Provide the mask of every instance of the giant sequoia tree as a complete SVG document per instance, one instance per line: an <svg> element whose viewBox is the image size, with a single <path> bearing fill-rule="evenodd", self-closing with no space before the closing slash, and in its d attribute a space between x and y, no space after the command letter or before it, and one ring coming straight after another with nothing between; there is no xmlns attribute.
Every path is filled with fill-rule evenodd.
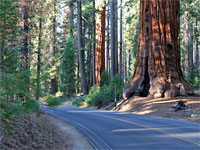
<svg viewBox="0 0 200 150"><path fill-rule="evenodd" d="M106 22L105 24L106 10L105 12L106 7L104 5L101 11L101 13L96 13L96 27L95 25L96 31L95 30L96 36L96 44L95 49L96 47L95 52L95 63L96 79L96 83L99 87L100 85L101 75L102 73L105 69L105 28Z"/></svg>
<svg viewBox="0 0 200 150"><path fill-rule="evenodd" d="M180 65L180 56L178 46L179 17L178 15L179 9L179 0L141 0L140 3L139 37L138 42L137 57L135 65L134 75L124 90L123 94L124 98L128 98L134 95L146 96L149 94L154 97L171 97L181 95L186 95L193 94L193 90L191 86L187 83L183 76Z"/></svg>

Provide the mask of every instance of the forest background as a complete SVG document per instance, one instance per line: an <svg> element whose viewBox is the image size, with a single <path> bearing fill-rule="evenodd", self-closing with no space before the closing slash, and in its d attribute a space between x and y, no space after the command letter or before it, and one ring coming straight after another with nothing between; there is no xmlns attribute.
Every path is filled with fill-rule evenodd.
<svg viewBox="0 0 200 150"><path fill-rule="evenodd" d="M20 1L12 0L0 0L0 108L0 118L9 122L11 116L22 112L39 111L37 100L44 102L51 106L58 105L67 100L73 99L73 104L77 106L86 106L101 107L106 105L113 101L121 99L124 87L133 75L135 61L137 56L139 17L139 0L104 0L84 0L80 1L70 0L24 0ZM198 89L200 85L199 63L200 13L200 0L180 0L180 7L179 16L180 21L179 42L179 47L181 55L181 66L185 79L192 85L194 89Z"/></svg>

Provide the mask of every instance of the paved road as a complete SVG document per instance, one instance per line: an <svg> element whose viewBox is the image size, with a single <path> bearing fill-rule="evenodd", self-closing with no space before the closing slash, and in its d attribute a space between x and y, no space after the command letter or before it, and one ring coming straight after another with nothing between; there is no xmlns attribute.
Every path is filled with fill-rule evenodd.
<svg viewBox="0 0 200 150"><path fill-rule="evenodd" d="M128 113L123 113L107 111L82 108L63 107L51 108L42 105L42 108L45 112L63 120L73 125L83 134L94 149L101 150L165 150L200 150L200 128L199 124L195 123L174 120L148 116L132 114Z"/></svg>

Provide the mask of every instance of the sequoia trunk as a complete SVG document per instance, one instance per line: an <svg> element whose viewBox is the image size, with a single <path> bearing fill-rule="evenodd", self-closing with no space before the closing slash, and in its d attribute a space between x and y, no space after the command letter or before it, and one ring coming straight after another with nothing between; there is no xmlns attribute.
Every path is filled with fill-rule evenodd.
<svg viewBox="0 0 200 150"><path fill-rule="evenodd" d="M93 53L92 58L93 64L92 68L93 78L93 85L97 84L96 83L96 79L95 66L96 66L95 63L95 57L96 51L95 53L96 45L96 41L95 37L96 33L95 34L96 30L96 26L95 28L96 24L95 21L96 23L95 18L95 0L93 0L93 29L92 30L93 34L92 32L93 36Z"/></svg>
<svg viewBox="0 0 200 150"><path fill-rule="evenodd" d="M102 11L100 12L102 13L96 13L96 46L95 61L96 61L95 63L96 67L95 65L96 75L96 82L97 86L100 86L101 74L105 69L105 9L106 7L104 6Z"/></svg>
<svg viewBox="0 0 200 150"><path fill-rule="evenodd" d="M149 94L154 97L173 97L179 95L184 95L193 94L193 90L191 86L187 83L183 76L180 65L180 56L178 48L178 29L179 25L178 18L179 4L179 0L140 0L140 11L139 36L137 53L137 57L135 65L134 75L124 90L123 95L125 99L130 97L134 95L144 96L148 96Z"/></svg>
<svg viewBox="0 0 200 150"><path fill-rule="evenodd" d="M121 6L120 11L120 69L119 67L120 72L120 76L122 79L122 35L123 37L122 33L123 35L122 30L123 30L122 27L123 27L122 22L122 0L121 1L121 2L120 6L121 4L120 8Z"/></svg>

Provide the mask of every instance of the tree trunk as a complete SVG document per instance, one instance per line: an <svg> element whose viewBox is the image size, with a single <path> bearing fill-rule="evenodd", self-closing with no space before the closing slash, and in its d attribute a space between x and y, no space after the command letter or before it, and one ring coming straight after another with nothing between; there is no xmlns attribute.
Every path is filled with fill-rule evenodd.
<svg viewBox="0 0 200 150"><path fill-rule="evenodd" d="M129 48L128 53L128 69L130 69L131 63L131 50ZM132 76L131 75L129 71L128 72L128 77Z"/></svg>
<svg viewBox="0 0 200 150"><path fill-rule="evenodd" d="M6 27L6 16L4 12L3 18L3 22L2 20L3 24L2 26L4 26L2 28L3 32L1 32L1 41L0 54L0 65L2 65L1 62L3 59L3 54L5 42L5 33L6 29L5 31ZM1 66L0 68L1 70Z"/></svg>
<svg viewBox="0 0 200 150"><path fill-rule="evenodd" d="M122 79L122 41L123 43L122 38L122 33L123 35L122 30L123 30L122 27L123 27L122 22L122 0L121 0L121 4L120 17L120 76Z"/></svg>
<svg viewBox="0 0 200 150"><path fill-rule="evenodd" d="M54 0L54 10L53 25L53 56L55 60L56 55L56 6L57 2L58 1ZM52 94L56 94L56 93L58 90L57 82L57 78L55 74L53 79L51 79L51 86ZM54 59L53 61L53 65L55 65L55 61Z"/></svg>
<svg viewBox="0 0 200 150"><path fill-rule="evenodd" d="M115 43L115 69L116 75L119 71L119 70L118 66L119 68L118 63L118 1L116 0L114 0L114 31L115 29L114 33L115 35L114 39Z"/></svg>
<svg viewBox="0 0 200 150"><path fill-rule="evenodd" d="M194 59L194 63L197 68L198 71L199 69L199 53L198 42L198 38L199 34L197 28L198 23L196 19L195 26L194 33L195 35L194 36L195 40L194 38L195 44L194 43L195 47L194 53L195 55Z"/></svg>
<svg viewBox="0 0 200 150"><path fill-rule="evenodd" d="M96 66L95 65L96 75L96 82L97 86L100 86L101 74L105 69L105 8L106 8L104 5L102 12L100 13L96 13L96 47L95 62L96 60L95 64Z"/></svg>
<svg viewBox="0 0 200 150"><path fill-rule="evenodd" d="M74 23L73 19L74 21L73 16L73 10L74 6L73 2L75 1L71 0L70 0L69 5L70 13L68 14L70 14L69 18L70 24L70 36L73 37L73 32Z"/></svg>
<svg viewBox="0 0 200 150"><path fill-rule="evenodd" d="M96 33L95 34L96 30L96 29L95 25L96 27L95 19L95 0L93 0L93 57L92 55L93 59L92 57L93 61L93 68L92 66L93 70L92 73L93 71L93 85L97 84L96 83L96 76L95 65L96 67L95 62L95 57L96 51L95 53L96 45L96 41L95 37Z"/></svg>
<svg viewBox="0 0 200 150"><path fill-rule="evenodd" d="M27 4L24 4L24 44L23 51L24 61L25 59L24 64L24 68L27 70L29 70L29 59L28 44L28 33L29 29L28 14L28 8Z"/></svg>
<svg viewBox="0 0 200 150"><path fill-rule="evenodd" d="M107 3L108 8L107 6L107 32L106 47L106 71L109 72L109 62L110 64L109 59L109 53L110 39L110 32L109 34L110 30L110 23L109 18L110 20L110 14L109 9L110 11L109 6L109 0Z"/></svg>
<svg viewBox="0 0 200 150"><path fill-rule="evenodd" d="M150 95L154 97L172 97L180 95L186 95L193 94L193 90L191 86L187 83L183 76L180 65L180 56L178 48L178 22L179 0L141 0L140 3L139 37L138 44L137 55L135 67L134 74L132 78L129 82L123 93L123 97L126 99L134 95L145 96Z"/></svg>
<svg viewBox="0 0 200 150"><path fill-rule="evenodd" d="M193 74L193 23L189 23L188 27L189 25L188 36L188 62L189 72L189 76L192 72ZM193 78L190 79L193 81Z"/></svg>
<svg viewBox="0 0 200 150"><path fill-rule="evenodd" d="M39 30L38 45L38 53L37 51L38 56L37 69L37 80L36 95L36 100L39 100L40 92L40 67L41 61L40 63L41 48L41 41L42 27L42 20L40 17L39 22Z"/></svg>
<svg viewBox="0 0 200 150"><path fill-rule="evenodd" d="M110 39L111 43L111 81L115 75L116 71L114 70L116 70L115 51L115 26L114 22L115 18L114 12L115 14L114 9L114 3L115 5L114 1L116 0L110 0L110 16L111 28L110 26L111 30L110 28L111 35Z"/></svg>
<svg viewBox="0 0 200 150"><path fill-rule="evenodd" d="M81 19L82 15L81 4L81 0L77 0L77 9L78 7L77 14L78 14L77 19L77 30L78 42L78 46L79 62L80 72L81 80L81 84L84 96L85 95L89 94L88 93L88 91L86 81L84 69L83 55L82 51L83 51L82 43L81 39L82 41L82 31L81 33L82 27L82 17Z"/></svg>
<svg viewBox="0 0 200 150"><path fill-rule="evenodd" d="M87 40L88 40L87 58L87 64L86 62L87 66L87 76L88 80L87 85L88 85L88 89L90 89L92 81L91 78L92 72L92 68L91 64L92 56L91 51L92 53L92 43L90 39L92 39L91 25L89 24L87 24L88 31L87 35L88 33L89 37Z"/></svg>
<svg viewBox="0 0 200 150"><path fill-rule="evenodd" d="M127 62L127 55L126 46L124 43L124 47L123 45L124 49L124 52L123 50L124 54L123 56L125 57L123 57L124 61L124 80L125 82L128 76L127 70L128 72L127 65L128 67ZM125 43L126 43L126 42L125 41Z"/></svg>
<svg viewBox="0 0 200 150"><path fill-rule="evenodd" d="M188 30L189 26L188 28L189 23L188 12L186 11L183 15L183 26L184 30L182 31L183 33L183 38L181 42L182 42L182 50L183 48L182 53L182 58L181 56L182 61L180 62L182 62L183 70L185 77L188 78L189 73L189 69L188 54L188 44L187 46L188 42L187 44L188 38Z"/></svg>
<svg viewBox="0 0 200 150"><path fill-rule="evenodd" d="M26 83L25 88L28 92L29 91L30 81L29 70L30 72L29 63L29 57L28 42L29 27L28 14L28 3L24 2L24 19L23 17L24 21L24 33L23 48L23 56L24 64L22 65L24 70L27 71L25 75L24 82ZM28 93L25 97L24 95L24 100L23 98L24 101L28 99L29 97L29 93L27 92Z"/></svg>

